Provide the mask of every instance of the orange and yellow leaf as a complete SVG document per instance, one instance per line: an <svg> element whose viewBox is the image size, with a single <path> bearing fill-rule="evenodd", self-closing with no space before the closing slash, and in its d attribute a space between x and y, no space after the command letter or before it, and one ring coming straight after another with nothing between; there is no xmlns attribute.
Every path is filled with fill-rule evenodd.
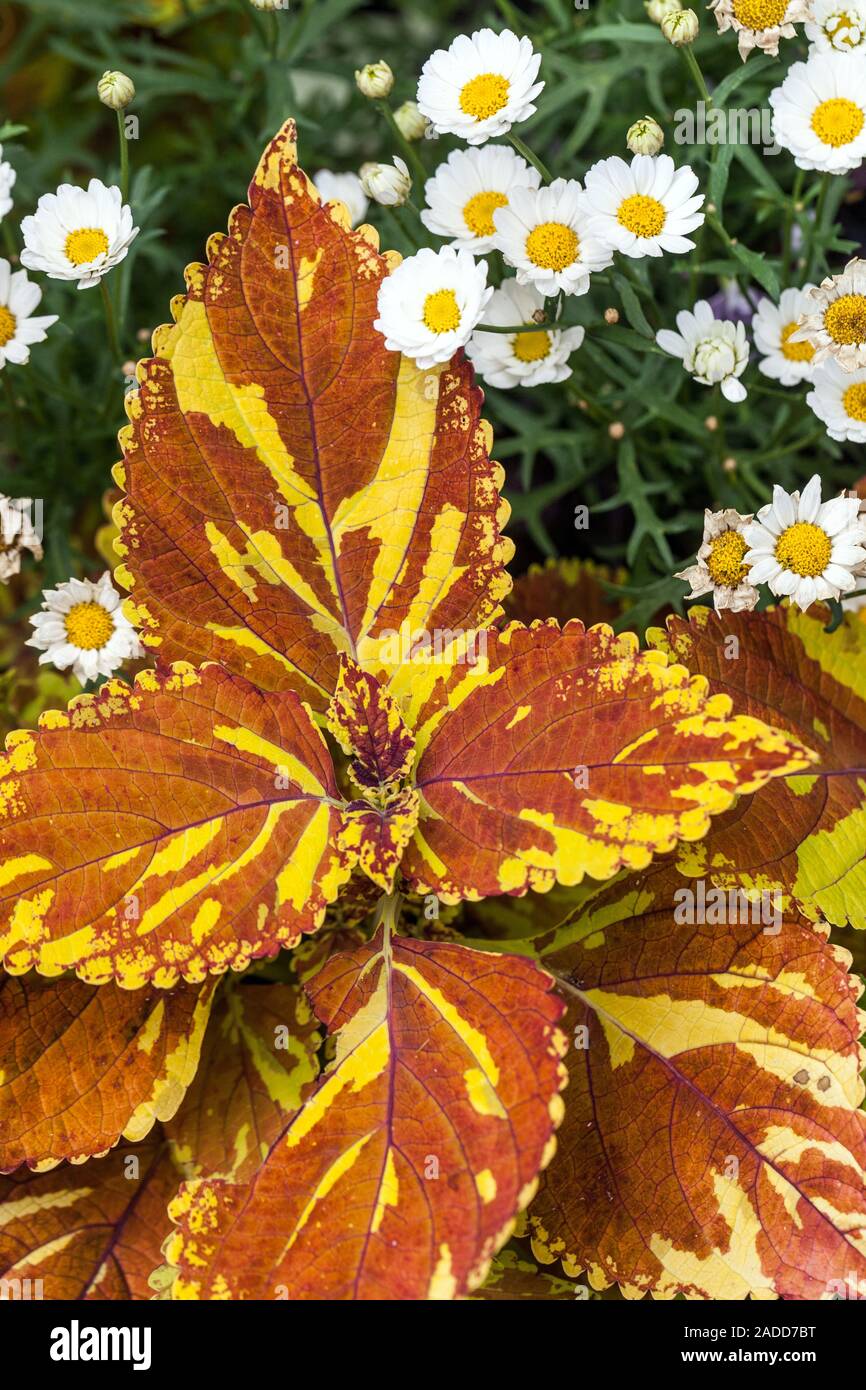
<svg viewBox="0 0 866 1390"><path fill-rule="evenodd" d="M266 149L249 188L249 205L234 209L227 234L210 237L207 264L187 268L187 293L172 303L176 322L156 331L152 357L138 366L138 388L126 399L130 423L120 436L125 460L114 473L127 498L117 505L119 581L132 591L126 611L141 624L144 643L166 659L217 660L267 690L294 690L321 712L335 689L341 652L368 666L404 634L468 629L495 616L510 583L503 569L514 547L499 534L509 511L498 495L503 471L489 460L490 431L479 419L481 396L464 356L426 371L388 349L374 325L379 284L399 257L378 255L378 237L370 226L351 231L342 204L324 204L296 162L294 122L288 122Z"/></svg>
<svg viewBox="0 0 866 1390"><path fill-rule="evenodd" d="M336 1040L336 1056L313 1095L288 1127L249 1186L201 1180L183 1186L171 1210L179 1229L166 1247L174 1298L451 1299L481 1285L492 1256L508 1238L515 1217L535 1193L538 1173L554 1151L553 1133L562 1116L562 1036L555 1026L563 1006L550 992L550 978L528 962L492 957L449 944L394 937L385 923L370 943L331 958L311 984L313 1007Z"/></svg>
<svg viewBox="0 0 866 1390"><path fill-rule="evenodd" d="M202 986L182 985L168 993L151 987L130 993L110 984L98 989L69 977L53 982L0 975L0 1172L8 1172L23 1164L43 1170L65 1160L77 1162L110 1149L122 1136L134 1142L145 1137L156 1122L174 1115L195 1075L216 982L208 981Z"/></svg>
<svg viewBox="0 0 866 1390"><path fill-rule="evenodd" d="M671 850L678 840L698 841L709 828L710 817L729 808L737 794L756 791L772 777L808 770L814 757L800 741L754 717L734 712L728 695L708 693L707 681L655 652L641 652L633 634L616 637L604 625L586 631L576 620L561 630L555 622L484 632L484 653L472 662L445 661L401 668L390 684L417 742L413 782L421 797L419 825L403 859L403 872L415 892L436 892L445 902L581 882L585 875L605 880L623 868L645 868L654 854Z"/></svg>
<svg viewBox="0 0 866 1390"><path fill-rule="evenodd" d="M117 680L72 703L68 714L44 715L38 732L10 734L0 778L0 959L9 973L20 974L34 966L47 977L72 969L89 984L116 981L127 989L154 983L162 987L242 967L315 929L351 870L351 860L340 844L343 816L330 755L308 712L293 692L265 693L214 665L197 670L181 662L174 668L140 674L132 688Z"/></svg>
<svg viewBox="0 0 866 1390"><path fill-rule="evenodd" d="M175 1160L187 1176L222 1176L238 1182L248 1181L255 1173L276 1138L299 1109L319 1074L316 1053L322 1039L307 1000L299 989L289 984L266 984L254 978L238 984L230 983L222 990L207 1031L197 1074L175 1117L163 1127L171 1142Z"/></svg>
<svg viewBox="0 0 866 1390"><path fill-rule="evenodd" d="M865 1018L855 1004L863 986L847 973L851 957L791 910L777 921L765 919L758 904L741 903L718 914L686 910L685 882L674 866L666 865L608 886L570 923L571 944L543 956L569 998L568 1107L559 1149L531 1213L537 1257L560 1260L570 1277L586 1267L596 1289L615 1279L628 1296L740 1299L746 1296L810 1299L860 1296L866 1280L866 1121L860 1040Z"/></svg>
<svg viewBox="0 0 866 1390"><path fill-rule="evenodd" d="M154 1296L147 1280L162 1263L161 1248L172 1226L166 1211L180 1178L162 1141L115 1149L108 1156L81 1167L67 1165L39 1175L25 1171L0 1179L0 1279L8 1297L54 1300L148 1300Z"/></svg>

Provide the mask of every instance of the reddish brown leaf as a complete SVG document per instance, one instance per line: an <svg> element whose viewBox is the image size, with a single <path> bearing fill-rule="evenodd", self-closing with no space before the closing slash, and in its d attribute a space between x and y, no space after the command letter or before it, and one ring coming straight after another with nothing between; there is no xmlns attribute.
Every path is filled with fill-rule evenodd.
<svg viewBox="0 0 866 1390"><path fill-rule="evenodd" d="M481 395L462 356L427 371L387 349L374 324L379 283L399 256L380 256L373 228L350 229L342 204L324 204L296 163L294 123L288 122L266 149L249 190L249 206L234 209L227 234L210 237L207 263L187 269L187 295L173 302L176 323L154 334L154 356L138 367L139 389L126 400L131 424L120 435L125 458L114 476L128 497L118 505L120 581L133 591L128 610L143 626L143 641L167 659L216 659L268 690L295 690L322 711L336 686L339 654L347 651L368 668L400 632L463 630L494 617L510 583L503 569L514 547L499 534L509 510L497 495L503 472L489 460L490 431L479 419Z"/></svg>
<svg viewBox="0 0 866 1390"><path fill-rule="evenodd" d="M150 987L130 993L111 983L98 989L70 978L49 983L32 976L26 980L0 975L0 1171L7 1172L26 1162L29 1167L50 1167L65 1159L75 1162L110 1149L122 1135L131 1141L145 1138L157 1120L165 1120L174 1114L196 1072L215 982L199 986L182 985L169 993Z"/></svg>
<svg viewBox="0 0 866 1390"><path fill-rule="evenodd" d="M71 967L87 982L99 984L115 979L127 989L153 982L162 987L243 966L314 930L351 870L351 861L339 844L343 821L330 753L304 706L293 693L269 694L213 665L197 671L182 662L176 668L140 674L134 687L110 681L95 695L74 701L69 713L44 716L37 734L11 734L0 767L0 960L15 975L34 967L49 976Z"/></svg>
<svg viewBox="0 0 866 1390"><path fill-rule="evenodd" d="M177 1190L179 1178L162 1141L112 1150L111 1154L80 1167L63 1166L41 1175L23 1172L0 1179L0 1277L10 1295L51 1300L149 1300L153 1295L147 1279L161 1264L161 1247L171 1226L166 1205Z"/></svg>
<svg viewBox="0 0 866 1390"><path fill-rule="evenodd" d="M178 1269L172 1296L315 1299L452 1298L481 1284L492 1256L508 1237L516 1214L534 1194L538 1170L549 1160L562 1108L561 1036L554 1026L563 1006L548 992L550 979L529 962L487 956L453 945L393 937L382 927L372 942L331 959L312 983L314 1009L336 1039L336 1059L249 1186L202 1181L185 1185L171 1209L179 1230L166 1248L169 1264Z"/></svg>
<svg viewBox="0 0 866 1390"><path fill-rule="evenodd" d="M224 1176L243 1183L254 1175L275 1139L300 1107L318 1075L316 1054L321 1038L305 996L295 987L287 984L264 984L253 980L223 989L209 1026L197 1075L174 1119L163 1128L172 1141L175 1158L187 1176Z"/></svg>

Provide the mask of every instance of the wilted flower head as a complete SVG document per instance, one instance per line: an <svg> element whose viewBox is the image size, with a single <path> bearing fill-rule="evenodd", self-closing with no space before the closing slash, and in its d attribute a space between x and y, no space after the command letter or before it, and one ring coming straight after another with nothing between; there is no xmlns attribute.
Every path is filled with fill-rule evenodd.
<svg viewBox="0 0 866 1390"><path fill-rule="evenodd" d="M13 499L0 493L0 581L4 582L20 572L22 549L28 549L36 559L41 559L43 553L40 538L32 522L32 502L30 498Z"/></svg>

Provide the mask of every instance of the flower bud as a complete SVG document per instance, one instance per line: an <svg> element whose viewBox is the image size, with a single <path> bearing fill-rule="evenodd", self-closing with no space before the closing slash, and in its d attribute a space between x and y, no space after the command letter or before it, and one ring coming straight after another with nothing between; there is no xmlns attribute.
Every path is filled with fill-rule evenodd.
<svg viewBox="0 0 866 1390"><path fill-rule="evenodd" d="M388 63L381 59L378 63L369 64L354 73L357 86L361 94L371 99L383 99L389 95L394 85L394 75Z"/></svg>
<svg viewBox="0 0 866 1390"><path fill-rule="evenodd" d="M620 317L619 312L615 307L611 306L604 310L604 320L609 325L616 325L619 321Z"/></svg>
<svg viewBox="0 0 866 1390"><path fill-rule="evenodd" d="M661 29L664 36L672 45L677 47L691 45L697 37L699 32L699 22L697 14L693 10L688 9L667 14L661 22Z"/></svg>
<svg viewBox="0 0 866 1390"><path fill-rule="evenodd" d="M415 141L423 138L430 123L427 118L421 113L415 101L407 100L394 112L394 119L402 135L409 141Z"/></svg>
<svg viewBox="0 0 866 1390"><path fill-rule="evenodd" d="M289 0L249 0L254 8L263 11L274 11L289 8Z"/></svg>
<svg viewBox="0 0 866 1390"><path fill-rule="evenodd" d="M377 163L364 163L359 172L362 187L366 195L374 201L384 206L399 206L405 203L411 191L412 185L407 166L401 158L395 157L392 165Z"/></svg>
<svg viewBox="0 0 866 1390"><path fill-rule="evenodd" d="M97 90L99 100L108 107L114 110L121 110L128 106L135 96L135 87L131 79L125 74L119 71L107 70L98 81Z"/></svg>
<svg viewBox="0 0 866 1390"><path fill-rule="evenodd" d="M664 144L664 133L661 127L653 118L647 116L633 123L627 133L627 147L631 153L655 156L661 151Z"/></svg>
<svg viewBox="0 0 866 1390"><path fill-rule="evenodd" d="M682 7L680 0L645 0L645 9L650 20L659 26L666 15L680 11Z"/></svg>

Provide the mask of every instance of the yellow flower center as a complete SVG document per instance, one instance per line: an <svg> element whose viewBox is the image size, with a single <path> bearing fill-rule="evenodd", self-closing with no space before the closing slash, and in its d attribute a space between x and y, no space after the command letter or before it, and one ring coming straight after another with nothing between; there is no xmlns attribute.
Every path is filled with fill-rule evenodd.
<svg viewBox="0 0 866 1390"><path fill-rule="evenodd" d="M756 31L772 28L782 23L788 6L788 0L734 0L733 10L735 18L744 28Z"/></svg>
<svg viewBox="0 0 866 1390"><path fill-rule="evenodd" d="M849 418L866 423L866 382L852 384L845 391L842 398L843 407Z"/></svg>
<svg viewBox="0 0 866 1390"><path fill-rule="evenodd" d="M455 293L452 289L442 289L428 295L424 301L423 318L424 324L431 332L439 334L450 332L458 328L461 316Z"/></svg>
<svg viewBox="0 0 866 1390"><path fill-rule="evenodd" d="M0 306L0 347L4 346L13 338L16 328L16 318L6 306Z"/></svg>
<svg viewBox="0 0 866 1390"><path fill-rule="evenodd" d="M747 577L748 569L743 560L747 547L744 537L740 532L732 529L724 532L712 540L710 554L706 562L707 568L715 584L726 587L735 587Z"/></svg>
<svg viewBox="0 0 866 1390"><path fill-rule="evenodd" d="M617 220L628 230L640 237L650 237L658 235L664 228L666 217L666 212L663 204L653 197L641 194L635 194L628 197L621 203L617 213Z"/></svg>
<svg viewBox="0 0 866 1390"><path fill-rule="evenodd" d="M499 74L483 73L473 78L462 87L459 98L459 104L464 113L480 121L493 116L506 105L509 94L509 81Z"/></svg>
<svg viewBox="0 0 866 1390"><path fill-rule="evenodd" d="M808 341L789 341L792 335L797 331L799 326L797 321L789 322L783 329L781 336L781 353L787 360L795 362L808 362L812 360L815 350L814 346Z"/></svg>
<svg viewBox="0 0 866 1390"><path fill-rule="evenodd" d="M571 228L560 222L549 221L541 223L532 230L526 239L525 250L528 257L539 268L555 271L561 271L575 261L579 248L579 239Z"/></svg>
<svg viewBox="0 0 866 1390"><path fill-rule="evenodd" d="M463 210L463 216L467 227L472 234L478 237L490 237L496 232L493 220L493 211L507 204L507 196L499 192L480 192L469 199Z"/></svg>
<svg viewBox="0 0 866 1390"><path fill-rule="evenodd" d="M542 360L548 356L551 348L550 335L546 332L527 332L515 335L513 342L513 352L518 361L525 363L529 363Z"/></svg>
<svg viewBox="0 0 866 1390"><path fill-rule="evenodd" d="M103 230L99 228L82 228L72 232L67 236L65 244L65 253L69 261L76 266L90 263L99 255L108 251L109 247L108 238Z"/></svg>
<svg viewBox="0 0 866 1390"><path fill-rule="evenodd" d="M826 330L835 341L842 345L858 344L866 342L866 294L845 294L832 302L825 312L823 323Z"/></svg>
<svg viewBox="0 0 866 1390"><path fill-rule="evenodd" d="M802 577L814 577L823 573L831 558L832 546L830 538L822 528L812 523L797 522L783 531L776 544L775 557L784 568Z"/></svg>
<svg viewBox="0 0 866 1390"><path fill-rule="evenodd" d="M111 615L101 604L91 601L86 601L74 605L65 616L65 626L67 637L70 643L81 650L99 650L106 644L114 630L114 623Z"/></svg>
<svg viewBox="0 0 866 1390"><path fill-rule="evenodd" d="M864 123L864 113L860 106L848 98L836 97L824 101L817 105L812 114L811 121L812 129L822 142L836 149L855 140L862 130Z"/></svg>
<svg viewBox="0 0 866 1390"><path fill-rule="evenodd" d="M823 27L826 34L832 41L838 37L840 42L849 47L856 47L856 42L850 31L856 27L854 19L846 12L840 11L827 17ZM848 31L843 34L839 31Z"/></svg>

